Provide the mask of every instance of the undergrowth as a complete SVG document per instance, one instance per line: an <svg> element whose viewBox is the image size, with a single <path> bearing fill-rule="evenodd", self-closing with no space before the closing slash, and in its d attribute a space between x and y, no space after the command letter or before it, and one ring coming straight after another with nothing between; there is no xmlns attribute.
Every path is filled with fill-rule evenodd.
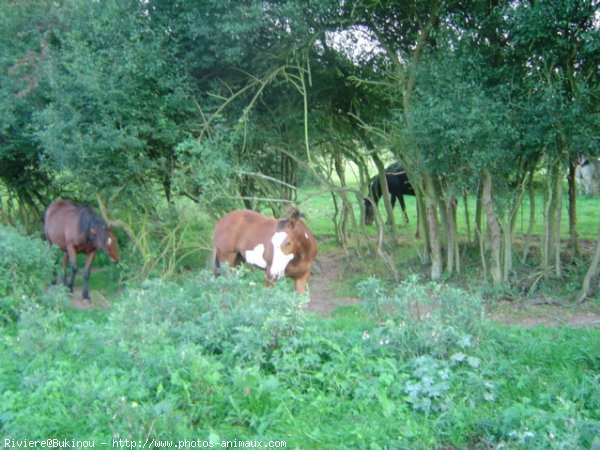
<svg viewBox="0 0 600 450"><path fill-rule="evenodd" d="M54 259L48 244L39 239L33 239L22 235L14 228L0 225L0 326L10 324L17 318L21 305L29 299L36 298L41 295L45 287L51 281L52 266Z"/></svg>
<svg viewBox="0 0 600 450"><path fill-rule="evenodd" d="M450 445L459 448L589 448L600 433L600 347L591 344L600 338L599 330L551 329L518 330L486 322L481 299L461 290L412 278L394 287L372 277L358 286L364 306L353 327L345 316L340 323L305 315L302 309L308 299L292 292L284 282L269 290L254 283L243 268L216 279L206 271L174 281L147 280L124 291L102 315L68 309L62 301L38 298L23 303L13 333L3 333L0 348L0 429L5 438L93 439L100 443L110 439L232 439L285 440L288 448L436 448ZM61 296L63 291L49 292L45 296Z"/></svg>

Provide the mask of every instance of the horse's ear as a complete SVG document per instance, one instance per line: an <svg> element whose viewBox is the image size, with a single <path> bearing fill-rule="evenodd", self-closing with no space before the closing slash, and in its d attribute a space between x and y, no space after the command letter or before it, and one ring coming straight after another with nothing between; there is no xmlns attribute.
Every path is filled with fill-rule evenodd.
<svg viewBox="0 0 600 450"><path fill-rule="evenodd" d="M294 228L297 221L300 220L301 214L301 213L297 208L291 207L288 211L288 219L290 228Z"/></svg>

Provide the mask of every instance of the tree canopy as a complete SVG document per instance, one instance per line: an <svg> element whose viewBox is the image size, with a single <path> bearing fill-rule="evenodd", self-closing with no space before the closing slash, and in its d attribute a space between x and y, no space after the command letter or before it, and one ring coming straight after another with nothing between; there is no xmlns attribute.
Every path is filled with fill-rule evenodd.
<svg viewBox="0 0 600 450"><path fill-rule="evenodd" d="M417 191L433 278L458 270L451 198L469 192L485 202L486 182L494 205L487 209L486 220L500 241L511 242L511 210L522 197L526 178L539 169L547 170L548 213L547 247L549 262L559 216L560 182L579 156L599 157L598 123L600 48L600 20L597 0L505 1L484 2L431 0L425 1L271 1L111 0L99 2L68 0L10 1L0 3L0 180L6 194L37 213L58 193L91 199L96 192L127 192L121 198L152 205L160 198L187 197L215 209L293 199L292 188L306 175L326 180L328 168L350 160L360 167L364 191L371 159L381 171L381 158L401 158ZM500 252L492 257L499 282L506 280L511 261L500 261ZM341 193L346 209L352 206Z"/></svg>

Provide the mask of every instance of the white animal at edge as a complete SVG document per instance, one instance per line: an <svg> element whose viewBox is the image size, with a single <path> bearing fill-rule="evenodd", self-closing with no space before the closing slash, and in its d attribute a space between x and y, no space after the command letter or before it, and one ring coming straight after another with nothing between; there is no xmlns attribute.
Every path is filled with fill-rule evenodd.
<svg viewBox="0 0 600 450"><path fill-rule="evenodd" d="M576 182L579 189L581 191L587 195L594 195L598 194L600 186L600 162L594 159L590 159L582 157L576 167L575 174Z"/></svg>

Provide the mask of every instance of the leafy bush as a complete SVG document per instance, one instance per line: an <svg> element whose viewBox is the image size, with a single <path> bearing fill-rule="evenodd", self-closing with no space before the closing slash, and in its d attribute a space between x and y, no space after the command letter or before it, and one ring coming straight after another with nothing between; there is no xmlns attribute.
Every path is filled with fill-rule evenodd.
<svg viewBox="0 0 600 450"><path fill-rule="evenodd" d="M41 294L51 279L52 266L54 259L48 244L38 239L21 235L16 229L0 225L0 322L11 322L16 319L21 305L25 300L37 297Z"/></svg>
<svg viewBox="0 0 600 450"><path fill-rule="evenodd" d="M452 355L473 346L483 323L484 312L482 300L478 297L456 288L446 285L434 283L422 283L416 275L392 287L388 287L380 280L372 278L358 284L358 289L364 299L363 304L366 310L377 319L378 325L373 332L373 342L384 343L392 347L403 357L417 357L425 354L448 359Z"/></svg>
<svg viewBox="0 0 600 450"><path fill-rule="evenodd" d="M250 280L261 275L236 269L216 280L208 271L175 281L149 280L125 290L109 311L77 311L54 306L46 302L28 303L21 311L16 334L0 336L0 430L7 439L27 435L30 440L44 437L93 439L197 439L285 439L289 448L589 448L600 432L600 386L597 382L600 348L589 344L599 339L598 330L519 330L484 322L479 299L460 290L409 280L399 286L387 286L375 278L360 285L370 314L353 324L304 316L302 308L307 298L296 295L283 281L270 290Z"/></svg>
<svg viewBox="0 0 600 450"><path fill-rule="evenodd" d="M41 438L50 430L57 436L138 437L142 429L164 438L182 437L193 438L200 427L208 436L212 426L245 427L257 434L281 415L276 411L286 397L285 390L269 372L269 359L281 340L301 333L304 320L302 310L305 300L282 283L271 289L260 286L251 286L241 270L216 279L208 271L180 283L150 280L124 293L102 323L68 314L58 308L34 304L24 309L19 321L18 334L8 342L6 354L0 354L0 427L10 436L38 431ZM15 369L1 363L3 359L28 362ZM2 380L14 380L14 371L19 371L20 383ZM152 423L152 431L145 426Z"/></svg>
<svg viewBox="0 0 600 450"><path fill-rule="evenodd" d="M267 364L270 355L283 337L292 335L301 329L304 318L302 308L306 299L298 296L283 283L279 283L273 288L267 290L246 279L244 266L230 271L230 275L216 278L208 271L200 272L193 280L186 280L181 284L159 280L150 280L143 282L140 289L130 290L114 312L115 332L132 348L140 347L140 351L151 351L155 348L184 341L192 342L208 354L227 355L231 363L246 361L261 365Z"/></svg>
<svg viewBox="0 0 600 450"><path fill-rule="evenodd" d="M363 338L370 346L372 352L377 355L391 355L408 362L400 368L404 374L403 385L396 388L396 395L411 405L414 410L426 413L446 411L452 406L453 398L458 390L469 384L469 397L472 402L490 401L494 396L492 385L481 372L480 360L477 356L477 347L483 322L482 300L457 288L435 283L423 283L415 276L392 287L373 277L360 283L358 287L364 299L363 306L377 321L377 325L363 334Z"/></svg>
<svg viewBox="0 0 600 450"><path fill-rule="evenodd" d="M218 136L200 141L193 139L182 141L175 150L180 162L175 174L175 182L179 190L193 197L213 210L231 210L235 203L229 197L237 191L240 177L236 176L237 166L233 152L236 138L235 133L231 133L220 127Z"/></svg>

